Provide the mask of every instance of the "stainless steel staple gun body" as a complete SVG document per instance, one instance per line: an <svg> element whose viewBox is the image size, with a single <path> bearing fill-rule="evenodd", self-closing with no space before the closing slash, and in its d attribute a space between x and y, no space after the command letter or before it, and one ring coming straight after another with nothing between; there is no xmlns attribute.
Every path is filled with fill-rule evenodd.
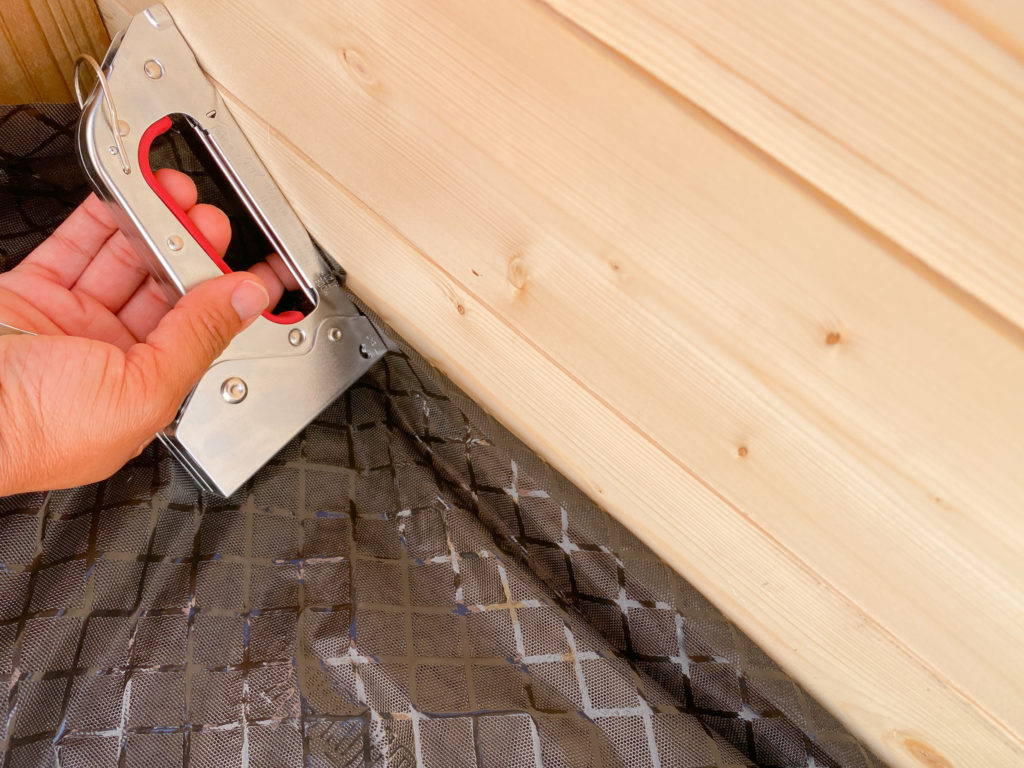
<svg viewBox="0 0 1024 768"><path fill-rule="evenodd" d="M148 160L152 141L174 125L193 132L267 239L297 280L309 311L266 312L236 338L207 371L183 403L174 421L158 436L206 490L230 496L292 438L374 364L390 346L343 292L331 267L323 259L196 60L164 6L155 5L137 15L114 40L102 63L99 82L85 100L76 138L80 160L91 183L171 300L202 282L230 270L155 179Z"/></svg>

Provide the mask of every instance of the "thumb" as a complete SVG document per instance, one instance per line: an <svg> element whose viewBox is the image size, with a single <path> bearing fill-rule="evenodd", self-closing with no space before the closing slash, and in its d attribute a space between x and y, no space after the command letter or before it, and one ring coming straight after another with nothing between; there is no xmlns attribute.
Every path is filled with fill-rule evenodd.
<svg viewBox="0 0 1024 768"><path fill-rule="evenodd" d="M183 296L164 317L143 343L134 345L128 352L126 361L130 374L139 376L142 380L132 390L144 394L156 431L172 421L182 401L206 370L239 332L249 325L269 305L269 294L261 281L248 272L224 275L201 284Z"/></svg>

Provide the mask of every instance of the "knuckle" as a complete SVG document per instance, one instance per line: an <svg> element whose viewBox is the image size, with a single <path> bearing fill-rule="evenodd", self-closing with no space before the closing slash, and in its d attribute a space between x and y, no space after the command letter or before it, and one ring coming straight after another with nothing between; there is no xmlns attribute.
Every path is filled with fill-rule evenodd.
<svg viewBox="0 0 1024 768"><path fill-rule="evenodd" d="M171 423L176 415L179 406L178 395L170 384L156 388L145 401L138 404L136 412L137 416L132 425L131 442L139 442L147 436L151 436Z"/></svg>
<svg viewBox="0 0 1024 768"><path fill-rule="evenodd" d="M172 423L176 417L181 404L178 393L169 392L154 409L154 413L143 432L143 438L146 442L141 443L140 451L145 446L155 433L163 429Z"/></svg>
<svg viewBox="0 0 1024 768"><path fill-rule="evenodd" d="M208 357L216 356L226 345L229 339L221 323L215 315L207 311L203 311L190 316L191 331L196 338L203 353Z"/></svg>
<svg viewBox="0 0 1024 768"><path fill-rule="evenodd" d="M177 410L179 395L174 389L174 377L162 370L161 359L150 346L139 345L133 349L133 363L126 374L124 391L129 402L125 404L125 410L131 413L132 426L139 432L140 439L147 434L151 435L171 422Z"/></svg>

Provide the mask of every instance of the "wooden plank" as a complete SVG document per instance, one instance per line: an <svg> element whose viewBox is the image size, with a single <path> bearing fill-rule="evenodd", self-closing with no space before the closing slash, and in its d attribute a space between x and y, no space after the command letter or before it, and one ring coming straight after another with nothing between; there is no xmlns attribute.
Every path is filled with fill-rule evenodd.
<svg viewBox="0 0 1024 768"><path fill-rule="evenodd" d="M648 72L738 132L925 263L1018 325L1024 327L1024 161L1024 65L1000 52L934 3L915 0L796 0L756 4L745 0L627 0L619 4L598 0L545 0L551 7L636 62Z"/></svg>
<svg viewBox="0 0 1024 768"><path fill-rule="evenodd" d="M1021 760L1023 671L1012 663L1022 642L1022 526L1012 502L1024 497L1019 472L1022 409L1015 388L1024 371L1021 335L690 105L536 3L405 2L400 7L356 0L281 8L269 1L218 4L179 0L169 6L202 62L234 97L252 138L315 236L346 264L354 288L455 380L673 563L893 764L1011 765Z"/></svg>
<svg viewBox="0 0 1024 768"><path fill-rule="evenodd" d="M988 37L1024 62L1024 5L1017 0L935 0L975 27Z"/></svg>
<svg viewBox="0 0 1024 768"><path fill-rule="evenodd" d="M145 9L149 4L141 0L97 0L97 7L108 34L112 38L121 30L125 28L133 15Z"/></svg>
<svg viewBox="0 0 1024 768"><path fill-rule="evenodd" d="M82 52L101 60L109 44L109 39L94 0L4 0L0 9L0 104L74 100L73 67L75 58Z"/></svg>
<svg viewBox="0 0 1024 768"><path fill-rule="evenodd" d="M229 96L229 104L277 178L294 193L300 215L314 230L332 234L335 253L358 254L359 271L350 275L350 287L397 324L403 335L494 408L492 413L504 423L526 426L526 438L544 454L558 458L595 497L614 508L630 510L629 522L635 532L693 578L697 587L759 637L772 654L818 687L843 689L839 712L864 732L882 737L874 745L893 765L958 766L1013 765L1024 755L1019 745L876 624L769 537L763 535L722 498L587 390L486 304L463 281L443 270L270 126ZM608 449L596 456L590 441L599 437ZM932 741L930 734L945 730L950 735ZM495 364L495 349L501 349L501 364ZM559 393L559 397L538 397L538 393ZM535 417L524 425L525 412Z"/></svg>

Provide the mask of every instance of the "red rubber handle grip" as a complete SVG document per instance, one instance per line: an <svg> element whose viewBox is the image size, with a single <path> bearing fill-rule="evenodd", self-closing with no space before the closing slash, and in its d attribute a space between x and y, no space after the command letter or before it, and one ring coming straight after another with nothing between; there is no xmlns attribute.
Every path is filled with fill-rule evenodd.
<svg viewBox="0 0 1024 768"><path fill-rule="evenodd" d="M152 142L171 128L173 123L170 117L166 116L153 124L142 135L139 146L139 166L144 179L179 222L196 241L223 273L229 274L234 272L217 252L209 241L168 192L157 180L150 164L149 157ZM273 322L281 324L289 324L299 321L305 316L299 310L289 310L275 315L268 310L262 313L263 317Z"/></svg>

